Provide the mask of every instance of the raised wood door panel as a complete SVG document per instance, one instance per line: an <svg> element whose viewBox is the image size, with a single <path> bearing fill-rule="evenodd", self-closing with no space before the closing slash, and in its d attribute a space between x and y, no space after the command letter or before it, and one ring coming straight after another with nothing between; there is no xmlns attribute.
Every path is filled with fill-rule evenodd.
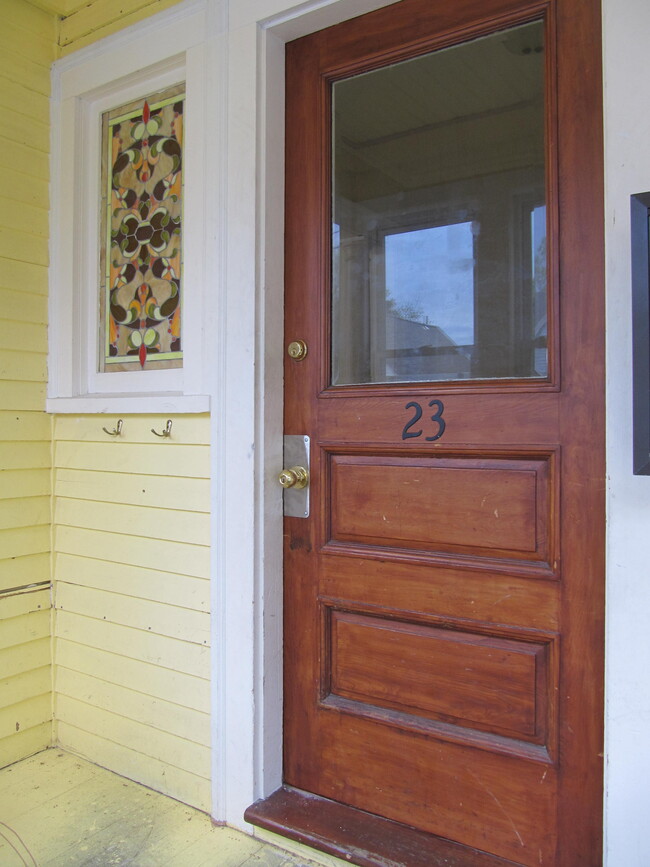
<svg viewBox="0 0 650 867"><path fill-rule="evenodd" d="M496 561L506 560L528 571L536 566L538 574L551 577L557 556L548 542L555 539L555 513L549 477L555 464L553 452L542 456L519 455L508 449L502 456L481 451L448 454L440 447L433 454L383 454L380 448L374 447L371 454L329 454L325 496L328 519L326 550L350 551L354 545L363 546L361 556L391 554L403 559L406 552L421 552L426 559L455 557L457 561L483 568L494 568Z"/></svg>
<svg viewBox="0 0 650 867"><path fill-rule="evenodd" d="M290 786L466 846L468 866L483 852L518 865L596 865L600 859L603 567L603 378L602 215L598 3L561 0L530 4L509 0L466 0L452 4L407 0L287 45L287 125L286 342L303 338L310 349L304 361L286 360L285 433L311 436L311 517L285 519L285 783ZM546 30L545 186L548 229L548 371L537 378L362 383L331 385L331 265L331 89L334 81L539 18ZM412 425L415 404L423 411Z"/></svg>

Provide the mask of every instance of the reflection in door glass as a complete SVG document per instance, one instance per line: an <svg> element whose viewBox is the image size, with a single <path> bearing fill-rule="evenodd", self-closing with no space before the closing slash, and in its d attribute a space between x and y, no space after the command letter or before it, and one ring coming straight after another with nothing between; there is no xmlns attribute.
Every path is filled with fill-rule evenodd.
<svg viewBox="0 0 650 867"><path fill-rule="evenodd" d="M332 195L333 217L332 293L332 384L547 377L547 346L546 181L544 143L544 27L539 21L336 82L332 88Z"/></svg>
<svg viewBox="0 0 650 867"><path fill-rule="evenodd" d="M532 209L531 215L531 235L532 247L531 251L534 294L534 333L535 341L534 360L535 374L546 378L548 365L547 358L547 301L546 297L547 273L546 216L546 209L543 205Z"/></svg>

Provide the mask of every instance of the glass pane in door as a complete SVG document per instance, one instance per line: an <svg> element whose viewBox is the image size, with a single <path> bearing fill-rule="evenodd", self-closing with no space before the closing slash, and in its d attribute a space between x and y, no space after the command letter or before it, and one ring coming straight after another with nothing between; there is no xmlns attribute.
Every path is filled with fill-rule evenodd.
<svg viewBox="0 0 650 867"><path fill-rule="evenodd" d="M332 247L332 385L507 378L543 378L547 377L546 182L544 135L544 30L542 22L534 22L336 82L333 86Z"/></svg>

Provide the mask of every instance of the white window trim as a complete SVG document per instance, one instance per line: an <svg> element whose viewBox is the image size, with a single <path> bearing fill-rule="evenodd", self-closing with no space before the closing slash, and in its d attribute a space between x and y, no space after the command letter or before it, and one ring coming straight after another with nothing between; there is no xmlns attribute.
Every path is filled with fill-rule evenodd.
<svg viewBox="0 0 650 867"><path fill-rule="evenodd" d="M127 412L208 412L210 403L206 372L208 368L208 323L215 320L206 286L215 284L214 258L208 250L207 224L208 194L216 203L219 179L208 163L206 141L210 132L206 102L206 0L181 4L178 10L129 28L54 63L52 75L51 208L50 256L49 357L47 411L58 413ZM97 372L99 333L99 247L101 114L108 109L185 81L183 265L183 368L121 372Z"/></svg>

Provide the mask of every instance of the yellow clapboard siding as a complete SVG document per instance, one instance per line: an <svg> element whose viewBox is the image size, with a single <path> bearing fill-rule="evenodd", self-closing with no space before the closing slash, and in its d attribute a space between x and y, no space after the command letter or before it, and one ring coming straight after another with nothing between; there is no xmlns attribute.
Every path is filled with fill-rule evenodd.
<svg viewBox="0 0 650 867"><path fill-rule="evenodd" d="M45 524L50 522L50 497L33 497L29 498L0 499L0 530L5 529L31 526Z"/></svg>
<svg viewBox="0 0 650 867"><path fill-rule="evenodd" d="M19 260L47 266L49 259L47 239L34 234L9 228L3 228L0 234L0 257ZM17 209L21 207L20 203L14 202L13 206Z"/></svg>
<svg viewBox="0 0 650 867"><path fill-rule="evenodd" d="M176 445L172 443L156 442L149 444L125 444L114 441L106 443L82 443L57 441L55 447L55 466L64 468L87 469L111 472L138 473L148 475L171 476L181 476L199 478L209 478L208 448L204 446ZM97 423L102 427L102 419L98 416Z"/></svg>
<svg viewBox="0 0 650 867"><path fill-rule="evenodd" d="M49 173L49 119L50 65L56 54L57 19L26 2L3 2L0 36L0 104L4 108L0 144L3 161L0 215L0 440L0 679L0 764L9 763L52 744L50 567L51 483L51 421L44 415L47 341L47 292ZM35 584L41 585L36 592L1 592Z"/></svg>
<svg viewBox="0 0 650 867"><path fill-rule="evenodd" d="M3 178L3 192L5 196L17 203L25 203L32 206L46 206L49 200L49 185L46 179L38 178L20 171L14 171ZM22 257L16 255L7 257L19 260ZM31 256L27 256L26 261L34 261ZM4 142L0 140L0 151ZM2 105L0 100L0 109Z"/></svg>
<svg viewBox="0 0 650 867"><path fill-rule="evenodd" d="M0 73L0 104L9 111L21 114L47 122L49 114L49 100L48 96L28 88L22 83L12 80L6 76L3 69Z"/></svg>
<svg viewBox="0 0 650 867"><path fill-rule="evenodd" d="M51 632L50 626L51 614L49 608L10 618L0 617L0 650L4 650L18 645L48 637ZM2 608L2 600L0 600L0 612Z"/></svg>
<svg viewBox="0 0 650 867"><path fill-rule="evenodd" d="M9 595L0 596L0 622L7 619L19 617L33 612L37 612L50 609L50 592L48 588L19 592L15 592Z"/></svg>
<svg viewBox="0 0 650 867"><path fill-rule="evenodd" d="M25 497L44 495L50 494L50 469L29 470L25 469L15 470L4 470L0 476L0 500L13 497L18 490ZM4 443L0 442L0 453L4 447Z"/></svg>
<svg viewBox="0 0 650 867"><path fill-rule="evenodd" d="M49 216L47 208L29 205L23 203L18 204L13 200L0 195L0 227L31 233L40 237L48 238L49 230ZM29 152L40 153L31 148L26 148ZM47 160L47 155L42 154L42 158ZM6 145L3 140L3 151Z"/></svg>
<svg viewBox="0 0 650 867"><path fill-rule="evenodd" d="M175 574L123 564L58 553L56 553L53 580L91 587L101 590L108 590L126 596L137 597L192 610L208 612L210 588L208 579Z"/></svg>
<svg viewBox="0 0 650 867"><path fill-rule="evenodd" d="M0 379L13 380L24 382L45 382L47 378L47 357L41 353L26 352L11 350L0 352Z"/></svg>
<svg viewBox="0 0 650 867"><path fill-rule="evenodd" d="M0 65L4 74L12 80L20 83L30 89L49 97L50 93L50 76L47 64L36 62L32 57L6 46L3 53L3 60Z"/></svg>
<svg viewBox="0 0 650 867"><path fill-rule="evenodd" d="M54 658L59 667L91 676L155 698L172 701L184 707L198 711L207 716L210 712L210 683L207 679L183 672L166 668L138 659L133 659L123 656L118 656L113 652L102 650L59 637L55 642Z"/></svg>
<svg viewBox="0 0 650 867"><path fill-rule="evenodd" d="M4 158L12 165L12 169L45 181L49 180L49 162L48 155L36 148L17 142L3 139L2 148ZM11 228L18 229L16 224L11 222L12 215L16 215L16 223L20 220L18 213L20 209L12 199L5 199L9 203L10 212L4 215L4 219L8 224L4 231ZM29 230L31 235L42 237L42 233L36 232L36 224L33 229ZM36 210L35 206L26 206ZM0 76L0 87L2 81Z"/></svg>
<svg viewBox="0 0 650 867"><path fill-rule="evenodd" d="M50 693L26 699L18 704L6 707L0 709L0 740L20 732L42 725L52 720L52 701Z"/></svg>
<svg viewBox="0 0 650 867"><path fill-rule="evenodd" d="M56 496L84 500L97 500L102 502L152 506L164 509L179 508L186 511L209 512L210 506L210 484L208 479L148 476L132 474L97 472L86 470L60 469L55 472L54 488ZM0 440L2 429L2 421L0 417Z"/></svg>
<svg viewBox="0 0 650 867"><path fill-rule="evenodd" d="M92 618L148 632L155 635L164 636L199 645L210 645L210 622L208 614L163 604L149 600L143 600L106 591L66 583L58 581L55 590L55 608Z"/></svg>
<svg viewBox="0 0 650 867"><path fill-rule="evenodd" d="M34 297L28 306L31 311L35 304L39 315L35 318L29 319L29 323L47 324L47 307L48 271L46 267L33 264L29 262L21 262L0 258L0 298L2 302L2 313L3 319L15 320L20 317L11 314L14 308L22 313L25 308L25 291ZM38 306L37 295L45 298L40 302L42 306ZM7 304L12 305L12 310L9 314L6 309Z"/></svg>
<svg viewBox="0 0 650 867"><path fill-rule="evenodd" d="M202 578L209 578L210 551L208 547L128 536L64 526L56 526L55 531L55 551L143 567L153 569L164 567L164 571Z"/></svg>
<svg viewBox="0 0 650 867"><path fill-rule="evenodd" d="M35 469L40 469L49 467L51 463L51 455L49 443L45 442L16 442L4 441L0 450L0 470Z"/></svg>
<svg viewBox="0 0 650 867"><path fill-rule="evenodd" d="M23 321L31 323L47 323L47 297L32 292L33 286L30 282L13 284L19 291L4 288L0 289L0 302L2 306L3 318L10 320ZM8 260L0 258L0 262Z"/></svg>
<svg viewBox="0 0 650 867"><path fill-rule="evenodd" d="M0 29L0 48L11 48L15 51L20 51L33 58L37 59L37 62L50 64L57 59L58 53L56 42L56 28L53 37L31 32L27 29L18 25L14 21L3 16L3 25ZM17 7L24 4L12 2L11 6Z"/></svg>
<svg viewBox="0 0 650 867"><path fill-rule="evenodd" d="M48 347L47 325L43 324L28 323L11 321L0 318L0 350L27 350L46 355Z"/></svg>
<svg viewBox="0 0 650 867"><path fill-rule="evenodd" d="M125 746L87 732L65 722L55 724L60 746L82 756L90 758L94 762L108 768L121 775L204 811L209 813L211 804L211 791L210 782L202 776L198 776L143 755Z"/></svg>
<svg viewBox="0 0 650 867"><path fill-rule="evenodd" d="M37 727L13 734L9 737L0 740L0 767L5 767L42 750L50 746L52 742L52 723L48 720Z"/></svg>
<svg viewBox="0 0 650 867"><path fill-rule="evenodd" d="M2 7L4 25L5 21L14 27L23 31L26 39L30 37L38 37L45 40L56 40L56 22L52 16L29 3L12 1Z"/></svg>
<svg viewBox="0 0 650 867"><path fill-rule="evenodd" d="M45 393L46 391L44 383L0 381L0 406L20 410L43 410L45 406Z"/></svg>
<svg viewBox="0 0 650 867"><path fill-rule="evenodd" d="M66 723L136 751L142 755L209 780L210 772L210 748L167 733L124 717L118 712L111 712L58 693L55 697L55 718L61 723Z"/></svg>
<svg viewBox="0 0 650 867"><path fill-rule="evenodd" d="M59 496L56 501L55 514L56 524L160 540L180 542L195 545L207 545L209 541L209 515L203 513L101 502L63 498Z"/></svg>
<svg viewBox="0 0 650 867"><path fill-rule="evenodd" d="M50 626L51 614L49 610L42 610L7 619L0 614L0 651L31 641L45 638L50 636ZM2 610L2 600L0 600L0 613Z"/></svg>
<svg viewBox="0 0 650 867"><path fill-rule="evenodd" d="M112 427L104 422L108 417L104 417L102 424L97 423L98 419L96 415L87 416L57 415L55 419L54 438L58 441L72 441L106 443L108 439L101 426ZM173 418L172 438L166 445L208 445L210 441L210 414L190 414ZM154 436L151 432L152 428L159 431L165 426L166 418L161 416L147 415L128 415L123 417L124 423L120 437L120 446L132 443L152 444Z"/></svg>
<svg viewBox="0 0 650 867"><path fill-rule="evenodd" d="M201 713L173 702L153 697L137 691L131 690L94 676L90 676L57 665L55 676L55 694L69 697L108 711L115 711L119 708L119 714L126 718L204 746L210 746L210 714Z"/></svg>
<svg viewBox="0 0 650 867"><path fill-rule="evenodd" d="M30 89L23 84L12 80L0 72L0 103L6 110L42 120L46 122L49 115L49 99L46 95Z"/></svg>
<svg viewBox="0 0 650 867"><path fill-rule="evenodd" d="M94 2L65 18L61 21L59 41L62 56L68 53L133 24L157 12L175 5L180 0L127 0L122 0L118 6L111 0L94 0Z"/></svg>
<svg viewBox="0 0 650 867"><path fill-rule="evenodd" d="M4 113L3 118L2 129L0 135L0 151L5 141L16 142L35 149L45 154L49 154L49 125L46 118L39 119L23 114L10 114ZM3 177L3 184L9 178L6 173ZM44 202L33 202L42 206ZM16 199L15 195L10 198ZM3 194L6 194L3 188Z"/></svg>
<svg viewBox="0 0 650 867"><path fill-rule="evenodd" d="M28 671L13 677L0 676L0 706L9 706L23 701L31 697L50 693L51 702L51 686L52 674L50 664L40 668ZM50 708L49 718L51 718L51 706Z"/></svg>
<svg viewBox="0 0 650 867"><path fill-rule="evenodd" d="M43 412L15 412L0 410L0 442L13 441L39 441L50 444L51 417ZM0 319L0 332L3 326Z"/></svg>
<svg viewBox="0 0 650 867"><path fill-rule="evenodd" d="M0 651L0 668L3 678L9 678L50 664L51 660L50 649L50 641L49 637L17 645Z"/></svg>
<svg viewBox="0 0 650 867"><path fill-rule="evenodd" d="M8 560L30 554L45 552L49 551L50 545L50 525L42 525L33 527L0 530L0 549L3 559Z"/></svg>
<svg viewBox="0 0 650 867"><path fill-rule="evenodd" d="M66 640L86 645L115 654L115 665L119 664L119 655L123 656L207 679L209 675L209 650L206 646L194 644L140 630L86 617L65 611L57 611L55 618L55 635Z"/></svg>
<svg viewBox="0 0 650 867"><path fill-rule="evenodd" d="M0 591L24 587L49 581L50 575L50 554L45 552L14 558L0 559Z"/></svg>

